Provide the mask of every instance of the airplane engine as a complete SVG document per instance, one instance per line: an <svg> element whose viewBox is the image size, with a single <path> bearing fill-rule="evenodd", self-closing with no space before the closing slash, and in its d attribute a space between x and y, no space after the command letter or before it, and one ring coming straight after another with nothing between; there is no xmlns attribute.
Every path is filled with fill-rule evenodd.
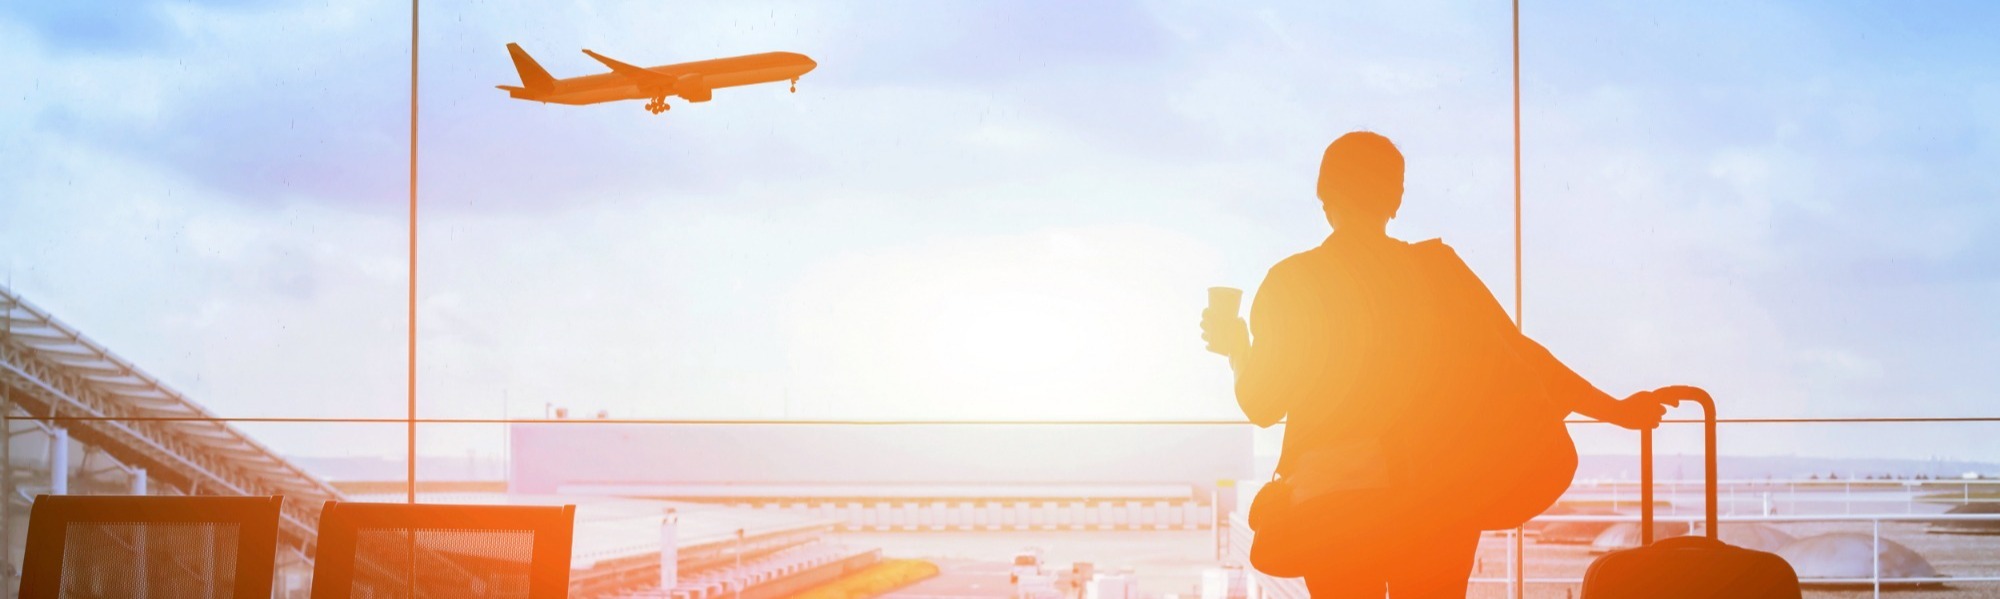
<svg viewBox="0 0 2000 599"><path fill-rule="evenodd" d="M712 99L712 88L706 84L701 74L686 74L677 78L675 82L675 94L691 102L705 102Z"/></svg>

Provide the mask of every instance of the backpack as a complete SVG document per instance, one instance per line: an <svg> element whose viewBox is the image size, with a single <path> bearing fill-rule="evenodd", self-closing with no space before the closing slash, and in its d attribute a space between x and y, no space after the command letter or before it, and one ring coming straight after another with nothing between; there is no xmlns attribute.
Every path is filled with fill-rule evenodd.
<svg viewBox="0 0 2000 599"><path fill-rule="evenodd" d="M1409 245L1425 287L1437 299L1434 329L1441 333L1425 358L1437 365L1435 382L1427 394L1414 400L1418 407L1395 433L1398 481L1410 500L1423 502L1469 526L1483 530L1514 529L1553 505L1574 479L1578 457L1564 421L1570 411L1568 403L1550 395L1543 385L1544 359L1525 350L1529 342L1486 287L1449 246L1436 239Z"/></svg>

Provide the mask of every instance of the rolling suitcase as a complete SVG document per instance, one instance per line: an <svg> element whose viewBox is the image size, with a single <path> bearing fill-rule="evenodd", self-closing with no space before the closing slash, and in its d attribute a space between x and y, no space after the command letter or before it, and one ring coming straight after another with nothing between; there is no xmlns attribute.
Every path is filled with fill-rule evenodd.
<svg viewBox="0 0 2000 599"><path fill-rule="evenodd" d="M1715 404L1706 392L1695 387L1673 386L1655 392L1668 406L1690 399L1704 408L1706 521L1706 535L1677 537L1653 542L1654 495L1653 490L1652 430L1643 430L1641 455L1642 501L1641 546L1604 555L1588 567L1582 586L1581 599L1675 598L1680 599L1797 599L1802 597L1797 575L1789 563L1774 554L1729 545L1719 540Z"/></svg>

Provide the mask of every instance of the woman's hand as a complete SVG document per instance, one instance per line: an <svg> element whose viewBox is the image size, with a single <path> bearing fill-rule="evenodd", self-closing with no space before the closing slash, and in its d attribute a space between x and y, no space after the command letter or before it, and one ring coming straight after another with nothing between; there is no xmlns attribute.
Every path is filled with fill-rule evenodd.
<svg viewBox="0 0 2000 599"><path fill-rule="evenodd" d="M1664 400L1656 397L1654 391L1641 391L1614 403L1610 413L1599 416L1599 419L1633 430L1651 429L1657 427L1665 412Z"/></svg>
<svg viewBox="0 0 2000 599"><path fill-rule="evenodd" d="M1207 351L1234 358L1249 346L1249 336L1246 320L1233 314L1222 313L1214 310L1204 310L1201 325L1203 333L1202 338L1207 344Z"/></svg>

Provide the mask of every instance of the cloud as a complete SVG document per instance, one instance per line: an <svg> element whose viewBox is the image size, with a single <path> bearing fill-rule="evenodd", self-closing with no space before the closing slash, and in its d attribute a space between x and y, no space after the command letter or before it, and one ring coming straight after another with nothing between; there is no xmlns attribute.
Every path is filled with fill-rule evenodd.
<svg viewBox="0 0 2000 599"><path fill-rule="evenodd" d="M1993 301L1991 256L2000 255L1989 201L2000 189L1976 163L1993 161L1991 140L2000 136L1983 104L1991 91L1963 88L1968 64L1912 41L1870 42L1866 56L1828 41L1847 37L1848 23L1786 8L1735 13L1660 11L1628 36L1604 38L1625 17L1590 15L1597 28L1555 28L1525 51L1549 65L1531 83L1527 101L1528 327L1619 391L1684 380L1711 385L1737 415L1963 413L1981 404L1984 391L2000 381L1965 365L1962 356L2000 351L1984 304ZM1743 28L1781 33L1770 52L1744 46ZM1925 69L1885 72L1883 65L1909 64L1918 56L1932 57ZM1773 452L1802 437L1760 437L1760 446ZM1664 63L1618 63L1621 54ZM1703 49L1665 60L1691 44ZM1560 61L1546 48L1563 47Z"/></svg>
<svg viewBox="0 0 2000 599"><path fill-rule="evenodd" d="M1316 243L1326 233L1310 189L1321 148L1340 133L1361 127L1388 133L1410 156L1409 198L1394 233L1450 240L1503 298L1511 298L1511 89L1506 6L1488 3L1273 3L1255 6L786 3L674 6L640 2L542 6L426 5L423 56L423 388L427 411L491 416L555 401L627 415L956 414L927 396L958 392L946 380L888 380L957 355L957 376L983 383L963 413L1230 415L1226 372L1200 350L1189 320L1210 283L1252 288L1271 262ZM1524 20L1527 328L1613 392L1687 381L1715 387L1735 415L1957 413L1975 409L1996 381L1978 358L1999 352L1996 147L1994 42L1971 22L1906 11L1856 15L1797 5L1532 8ZM21 85L1 98L0 249L24 293L225 413L399 410L408 5L382 1L297 5L146 4L101 43L59 32L38 4L0 14L0 77ZM776 85L729 90L655 118L630 105L547 106L511 100L490 86L515 78L502 46L520 41L559 76L599 72L578 46L647 64L775 50L803 51L822 62L793 95ZM1083 321L1048 333L1078 348L1115 336L1145 348L1116 356L1047 353L981 363L977 344L891 354L901 370L868 371L869 334L928 343L903 317L999 341L1037 337L951 310L1026 289L1073 290L990 307L1008 318ZM1830 440L1788 432L1744 441L1763 449ZM1050 370L1040 379L1007 368L1025 363ZM447 430L449 442L492 443Z"/></svg>
<svg viewBox="0 0 2000 599"><path fill-rule="evenodd" d="M1228 389L1216 376L1225 365L1188 343L1204 297L1199 290L1214 277L1219 260L1214 248L1173 232L1143 226L1043 230L1021 235L975 236L943 242L845 253L821 264L800 282L787 305L789 373L815 413L930 418L1200 418L1218 412L1209 398Z"/></svg>
<svg viewBox="0 0 2000 599"><path fill-rule="evenodd" d="M76 2L10 2L0 6L0 12L28 25L54 46L79 50L116 51L154 45L170 36L169 27L155 5L145 5L134 9L132 3L111 1L80 1Z"/></svg>
<svg viewBox="0 0 2000 599"><path fill-rule="evenodd" d="M23 65L35 88L15 110L29 127L149 162L169 165L201 184L257 204L301 198L350 205L393 203L404 180L394 167L406 157L396 125L407 123L400 94L407 88L381 76L407 60L407 47L385 23L395 17L384 2L248 10L234 5L151 5L128 12L157 12L167 39L140 52L98 52L27 38L8 46L11 55L39 57Z"/></svg>
<svg viewBox="0 0 2000 599"><path fill-rule="evenodd" d="M182 27L188 14L252 13L279 4L262 0L180 0L172 2L156 0L66 0L54 2L10 2L0 5L0 17L18 23L49 47L65 52L128 53L162 50L186 41Z"/></svg>

